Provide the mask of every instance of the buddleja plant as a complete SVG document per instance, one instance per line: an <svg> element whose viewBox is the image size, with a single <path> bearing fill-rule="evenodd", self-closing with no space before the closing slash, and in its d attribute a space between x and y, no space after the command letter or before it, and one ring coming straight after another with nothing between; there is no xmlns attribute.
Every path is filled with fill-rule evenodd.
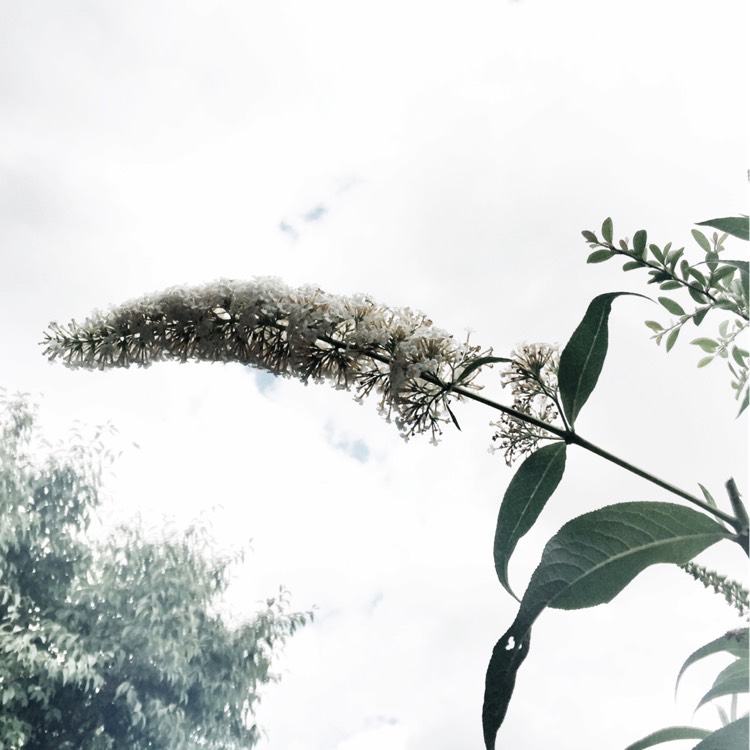
<svg viewBox="0 0 750 750"><path fill-rule="evenodd" d="M516 618L496 644L488 666L482 719L485 745L491 750L509 706L517 672L528 655L532 626L546 608L577 609L609 602L644 569L659 562L684 566L689 574L724 594L730 604L745 612L749 596L743 587L689 561L716 542L736 543L748 553L748 516L733 480L728 481L729 510L721 510L704 487L701 498L638 468L587 440L576 431L576 421L598 381L608 349L608 320L613 303L626 292L605 293L595 298L562 352L544 345L525 346L505 357L455 339L416 311L384 307L366 296L340 297L312 287L293 289L272 278L248 282L222 281L202 287L178 288L136 300L79 323L51 324L44 341L46 355L71 367L96 369L149 365L159 360L236 362L304 381L328 381L338 388L353 389L360 400L376 393L381 414L394 421L404 438L426 432L436 441L446 423L458 425L451 402L472 399L500 412L493 441L509 464L524 457L502 500L493 548L498 581L514 597L507 570L517 542L530 530L563 477L568 446L583 448L666 490L687 503L627 502L604 507L570 520L549 540L521 601ZM611 220L604 221L601 240L592 231L583 234L593 248L590 263L627 255L626 270L645 268L665 293L685 288L698 307L690 314L672 297L660 296L659 303L678 320L667 327L652 321L647 324L670 350L688 320L699 326L711 311L724 312L717 339L695 339L708 354L729 359L735 387L747 403L747 352L739 343L748 321L747 262L720 259L727 233L747 240L746 217L705 222L725 233L710 241L701 233L694 235L707 257L693 266L682 257L685 251L647 245L645 231L614 246ZM720 674L702 702L748 690L748 628L723 635L690 655L683 668L720 649L735 655L735 661ZM747 719L726 716L726 726L713 733L687 726L664 729L630 747L635 750L676 738L701 738L700 750L747 746ZM505 405L482 396L475 381L482 368L502 364L502 384L510 388L513 402Z"/></svg>

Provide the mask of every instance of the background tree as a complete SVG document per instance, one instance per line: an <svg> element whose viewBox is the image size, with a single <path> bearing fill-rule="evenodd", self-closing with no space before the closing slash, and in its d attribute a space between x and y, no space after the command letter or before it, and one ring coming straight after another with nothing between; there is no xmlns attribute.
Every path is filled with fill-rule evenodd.
<svg viewBox="0 0 750 750"><path fill-rule="evenodd" d="M26 398L0 396L0 746L9 750L45 748L105 749L176 748L250 748L260 735L252 720L260 686L276 678L269 669L273 652L309 618L310 614L288 614L283 590L252 620L231 626L219 612L234 558L213 555L206 530L194 526L177 539L152 540L139 528L119 528L102 542L93 542L87 532L99 503L102 466L112 459L98 432L93 445L77 434L65 450L47 447L42 459L34 443L34 413Z"/></svg>

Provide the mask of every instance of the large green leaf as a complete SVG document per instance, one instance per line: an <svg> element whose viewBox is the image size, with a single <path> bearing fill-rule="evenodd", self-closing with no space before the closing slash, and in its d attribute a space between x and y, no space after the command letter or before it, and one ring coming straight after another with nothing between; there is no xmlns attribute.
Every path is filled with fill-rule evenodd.
<svg viewBox="0 0 750 750"><path fill-rule="evenodd" d="M712 733L692 749L694 750L747 750L749 738L749 730L748 716L746 715Z"/></svg>
<svg viewBox="0 0 750 750"><path fill-rule="evenodd" d="M748 657L749 632L749 628L730 630L720 637L708 643L694 651L684 662L679 672L676 682L675 689L676 694L681 678L689 666L706 657L713 654L723 652L727 652L737 657Z"/></svg>
<svg viewBox="0 0 750 750"><path fill-rule="evenodd" d="M701 226L709 226L736 237L745 240L750 240L750 221L747 216L733 217L718 218L696 223Z"/></svg>
<svg viewBox="0 0 750 750"><path fill-rule="evenodd" d="M581 322L574 332L561 354L558 372L558 382L563 409L570 424L573 425L581 409L594 389L602 369L608 346L608 319L613 301L616 297L631 293L623 292L601 294L592 300Z"/></svg>
<svg viewBox="0 0 750 750"><path fill-rule="evenodd" d="M494 558L496 571L501 584L511 595L517 598L508 581L508 563L518 542L531 528L559 483L564 472L566 457L566 445L562 442L555 442L538 450L525 459L511 481L504 495L500 508L494 542Z"/></svg>
<svg viewBox="0 0 750 750"><path fill-rule="evenodd" d="M686 739L702 739L710 735L710 731L694 727L684 726L676 726L665 728L657 731L628 746L625 750L645 750L656 745L672 741Z"/></svg>
<svg viewBox="0 0 750 750"><path fill-rule="evenodd" d="M750 680L750 664L747 657L737 659L720 672L711 688L702 698L697 707L698 708L717 697L748 692L748 683Z"/></svg>
<svg viewBox="0 0 750 750"><path fill-rule="evenodd" d="M684 564L717 541L732 538L732 534L705 515L686 507L662 502L632 502L612 505L585 514L566 523L546 545L539 565L533 574L514 622L495 647L488 667L483 715L485 742L488 750L494 749L495 734L505 716L512 693L517 670L525 657L524 648L534 622L545 608L574 609L593 606L610 601L636 576L649 566L659 563Z"/></svg>

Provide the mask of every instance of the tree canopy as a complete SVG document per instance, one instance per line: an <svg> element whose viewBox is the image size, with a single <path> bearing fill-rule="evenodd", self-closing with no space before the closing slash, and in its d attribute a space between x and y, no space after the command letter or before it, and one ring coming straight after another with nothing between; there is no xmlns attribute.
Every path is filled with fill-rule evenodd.
<svg viewBox="0 0 750 750"><path fill-rule="evenodd" d="M0 746L9 750L52 748L84 750L137 750L148 748L207 748L227 750L253 747L260 735L253 716L259 688L275 678L270 669L273 653L311 614L288 613L285 593L265 601L265 608L251 620L232 625L221 615L220 602L228 586L233 558L212 554L207 530L194 525L182 537L153 540L139 527L119 528L103 541L93 541L90 532L92 518L100 503L102 464L111 458L100 437L93 444L78 435L63 449L46 446L40 455L33 408L25 397L6 398L0 391Z"/></svg>

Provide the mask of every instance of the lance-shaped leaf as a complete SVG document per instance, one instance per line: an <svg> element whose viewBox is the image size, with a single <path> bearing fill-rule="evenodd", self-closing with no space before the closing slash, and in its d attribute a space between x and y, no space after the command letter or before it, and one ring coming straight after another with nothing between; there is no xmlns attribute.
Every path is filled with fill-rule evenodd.
<svg viewBox="0 0 750 750"><path fill-rule="evenodd" d="M676 726L665 728L657 731L628 746L625 750L645 750L656 745L668 742L685 739L702 739L710 735L710 731L694 727L684 726Z"/></svg>
<svg viewBox="0 0 750 750"><path fill-rule="evenodd" d="M750 240L750 221L747 216L733 217L718 218L696 223L701 226L709 226L724 232L743 240Z"/></svg>
<svg viewBox="0 0 750 750"><path fill-rule="evenodd" d="M603 366L608 347L608 320L613 300L619 296L631 293L623 292L600 294L591 302L582 321L576 329L561 354L558 372L558 383L563 408L569 423L573 425L581 409L589 397L597 382Z"/></svg>
<svg viewBox="0 0 750 750"><path fill-rule="evenodd" d="M566 457L566 445L562 442L557 442L541 448L525 459L512 479L504 495L499 511L494 543L494 559L496 571L501 584L511 595L517 598L508 581L508 564L518 541L530 530L560 481L564 472Z"/></svg>
<svg viewBox="0 0 750 750"><path fill-rule="evenodd" d="M695 746L692 750L746 750L748 746L749 734L749 727L748 716L746 715L712 733Z"/></svg>
<svg viewBox="0 0 750 750"><path fill-rule="evenodd" d="M468 376L481 367L487 365L497 363L511 363L513 360L509 358L490 356L483 356L472 360L462 371L455 380L455 384L460 384L466 380Z"/></svg>
<svg viewBox="0 0 750 750"><path fill-rule="evenodd" d="M749 661L746 657L737 659L720 672L710 690L703 696L696 709L717 697L748 692L748 683L750 679Z"/></svg>
<svg viewBox="0 0 750 750"><path fill-rule="evenodd" d="M723 652L727 652L736 657L741 657L748 658L749 652L749 628L743 628L729 631L720 637L708 643L694 651L685 661L680 670L676 681L675 690L676 694L682 677L687 668L698 661L712 654Z"/></svg>
<svg viewBox="0 0 750 750"><path fill-rule="evenodd" d="M522 661L523 649L534 622L545 608L574 609L588 607L608 602L642 571L653 564L662 563L684 564L717 541L732 538L732 534L704 514L682 506L661 502L631 502L612 505L585 514L566 523L546 545L539 565L533 574L514 622L495 648L488 668L483 717L486 748L493 750L495 734L505 716L512 693L517 670Z"/></svg>

